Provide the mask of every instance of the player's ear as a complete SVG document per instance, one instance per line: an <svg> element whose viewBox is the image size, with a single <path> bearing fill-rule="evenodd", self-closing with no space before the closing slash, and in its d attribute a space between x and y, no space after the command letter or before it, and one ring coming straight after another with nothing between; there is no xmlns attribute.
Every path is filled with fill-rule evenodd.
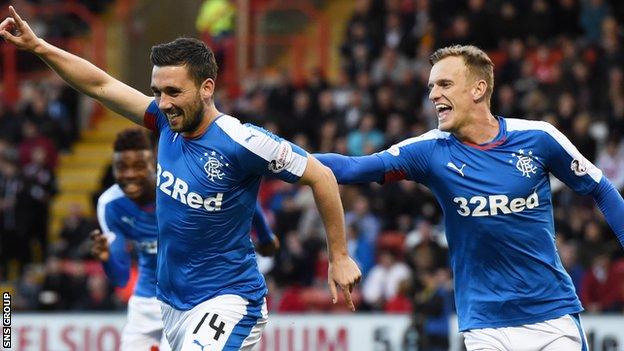
<svg viewBox="0 0 624 351"><path fill-rule="evenodd" d="M203 81L200 87L200 93L203 100L208 100L212 99L214 93L215 87L215 82L212 78L207 78L207 79Z"/></svg>
<svg viewBox="0 0 624 351"><path fill-rule="evenodd" d="M482 79L478 79L474 84L472 90L473 99L476 103L477 102L481 101L485 96L487 89L487 83Z"/></svg>

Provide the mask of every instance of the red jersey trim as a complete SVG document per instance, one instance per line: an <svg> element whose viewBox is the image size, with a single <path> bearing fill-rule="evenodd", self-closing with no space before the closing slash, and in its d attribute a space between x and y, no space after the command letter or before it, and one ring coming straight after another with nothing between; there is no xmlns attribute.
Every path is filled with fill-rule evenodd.
<svg viewBox="0 0 624 351"><path fill-rule="evenodd" d="M401 170L394 170L392 171L386 172L384 176L384 183L388 182L392 182L406 179L406 177L407 173L405 171Z"/></svg>
<svg viewBox="0 0 624 351"><path fill-rule="evenodd" d="M483 145L474 144L469 142L461 141L463 144L480 150L488 150L498 146L502 144L507 140L504 136L503 138L495 142L490 143Z"/></svg>
<svg viewBox="0 0 624 351"><path fill-rule="evenodd" d="M153 113L146 111L143 118L143 122L145 127L153 131L156 131L156 115Z"/></svg>

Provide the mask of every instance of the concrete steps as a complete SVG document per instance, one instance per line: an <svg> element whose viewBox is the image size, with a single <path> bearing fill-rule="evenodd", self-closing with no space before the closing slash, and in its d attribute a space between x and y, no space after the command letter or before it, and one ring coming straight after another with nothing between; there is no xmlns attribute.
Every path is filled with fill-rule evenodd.
<svg viewBox="0 0 624 351"><path fill-rule="evenodd" d="M340 65L340 46L344 39L347 21L353 11L355 2L351 0L335 0L326 2L328 3L322 10L329 24L330 28L329 39L330 43L329 54L329 66L327 72L328 77L333 80L338 76ZM291 47L271 65L278 72L280 67L290 67L296 55L296 47ZM312 22L300 33L307 39L309 47L316 48L319 30L317 22ZM317 68L319 60L319 51L315 49L313 50L307 50L304 62L304 71L306 75L314 68Z"/></svg>
<svg viewBox="0 0 624 351"><path fill-rule="evenodd" d="M59 188L59 192L51 204L50 230L51 240L56 240L62 227L63 219L67 216L72 205L77 204L82 208L85 214L90 216L95 215L91 198L93 193L99 189L100 180L106 167L110 163L112 155L112 144L118 132L134 124L117 115L107 112L95 128L83 131L80 139L73 147L72 153L61 156L59 166L57 170L57 177Z"/></svg>
<svg viewBox="0 0 624 351"><path fill-rule="evenodd" d="M92 193L98 189L101 177L112 156L112 144L118 132L135 124L122 117L105 109L102 118L97 121L96 127L81 131L80 139L74 146L71 154L61 156L59 166L57 170L57 179L59 187L59 192L51 204L49 231L51 241L57 239L64 219L67 215L70 207L74 204L80 205L86 215L94 215L94 209L91 202ZM106 23L106 54L107 72L123 80L122 72L126 73L127 65L125 52L127 48L125 44L129 39L125 37L123 23L112 11L103 18Z"/></svg>

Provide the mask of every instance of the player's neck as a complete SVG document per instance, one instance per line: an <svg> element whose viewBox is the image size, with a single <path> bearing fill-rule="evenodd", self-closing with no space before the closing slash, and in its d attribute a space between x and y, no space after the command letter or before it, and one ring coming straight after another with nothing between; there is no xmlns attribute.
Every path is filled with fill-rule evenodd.
<svg viewBox="0 0 624 351"><path fill-rule="evenodd" d="M140 198L132 200L136 203L134 204L138 205L140 207L152 204L155 202L155 192L153 193L150 192L150 194L146 194L146 195Z"/></svg>
<svg viewBox="0 0 624 351"><path fill-rule="evenodd" d="M215 107L214 103L211 103L205 110L200 123L196 129L190 132L185 132L181 133L185 138L189 139L193 139L198 137L204 134L209 127L221 114Z"/></svg>
<svg viewBox="0 0 624 351"><path fill-rule="evenodd" d="M473 144L480 145L488 143L495 139L499 132L499 121L489 111L485 114L480 114L475 117L470 119L470 121L453 133L459 140Z"/></svg>

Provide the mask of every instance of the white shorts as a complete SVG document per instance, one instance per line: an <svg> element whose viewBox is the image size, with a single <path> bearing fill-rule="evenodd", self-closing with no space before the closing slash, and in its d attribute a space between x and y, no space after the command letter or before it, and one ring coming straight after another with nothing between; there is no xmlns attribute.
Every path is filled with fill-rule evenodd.
<svg viewBox="0 0 624 351"><path fill-rule="evenodd" d="M123 329L121 339L121 351L151 351L156 347L161 351L166 351L170 350L163 334L163 330L162 315L160 307L160 302L154 297L150 298L135 296L130 297L128 304L128 319L127 323Z"/></svg>
<svg viewBox="0 0 624 351"><path fill-rule="evenodd" d="M465 344L468 351L573 351L588 351L586 337L577 314L572 314L538 323L512 327L474 329L463 333Z"/></svg>
<svg viewBox="0 0 624 351"><path fill-rule="evenodd" d="M165 334L173 350L215 351L244 350L251 350L259 341L263 330L268 320L268 313L265 299L258 301L248 300L236 295L221 295L204 302L187 311L181 311L161 302Z"/></svg>

